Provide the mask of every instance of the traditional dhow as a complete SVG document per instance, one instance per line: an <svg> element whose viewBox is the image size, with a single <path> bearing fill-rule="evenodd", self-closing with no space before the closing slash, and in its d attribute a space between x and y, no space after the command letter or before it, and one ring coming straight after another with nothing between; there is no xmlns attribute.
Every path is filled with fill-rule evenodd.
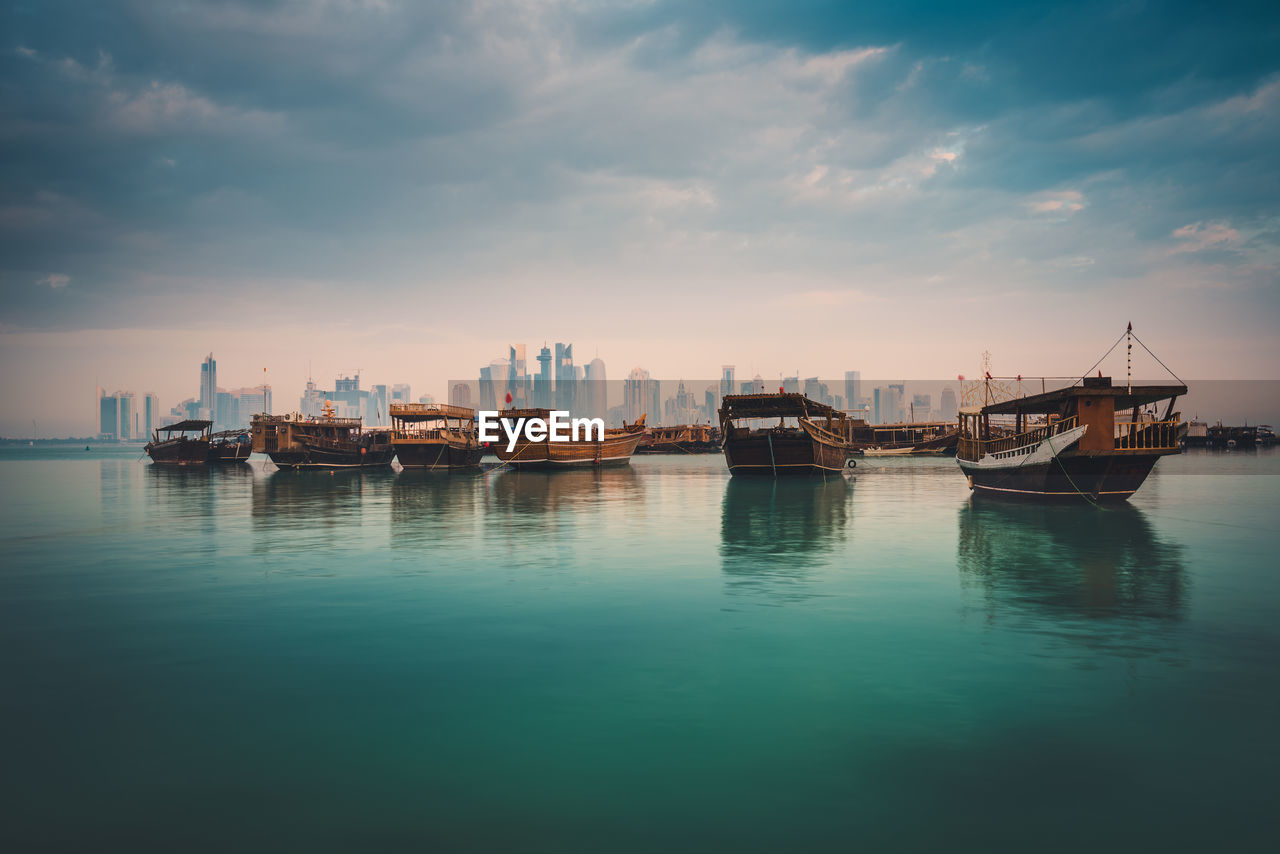
<svg viewBox="0 0 1280 854"><path fill-rule="evenodd" d="M252 442L249 432L244 429L221 431L210 436L208 462L212 464L230 464L247 462L252 451Z"/></svg>
<svg viewBox="0 0 1280 854"><path fill-rule="evenodd" d="M645 432L643 415L633 424L626 424L621 428L599 429L592 427L570 435L570 441L531 441L523 431L519 431L513 447L505 437L489 449L503 462L517 469L538 470L554 470L571 467L628 465ZM508 409L501 412L502 418L512 424L522 423L528 419L540 419L548 423L553 415L549 409Z"/></svg>
<svg viewBox="0 0 1280 854"><path fill-rule="evenodd" d="M926 455L952 455L956 451L959 435L954 422L929 422L871 425L859 419L851 419L847 435L853 446L867 456Z"/></svg>
<svg viewBox="0 0 1280 854"><path fill-rule="evenodd" d="M1112 502L1124 501L1136 492L1161 456L1180 453L1181 425L1178 413L1172 409L1178 397L1187 393L1186 385L1137 385L1113 386L1110 377L1093 377L1068 388L961 409L957 461L975 492L1007 496ZM1169 401L1162 416L1148 410L1163 401ZM1118 421L1117 413L1130 412Z"/></svg>
<svg viewBox="0 0 1280 854"><path fill-rule="evenodd" d="M286 469L319 469L374 468L390 466L395 454L389 430L363 430L361 418L334 418L332 406L327 406L321 417L308 417L298 414L277 416L261 414L252 418L253 452L267 454L278 467Z"/></svg>
<svg viewBox="0 0 1280 854"><path fill-rule="evenodd" d="M709 425L677 425L679 426L649 428L635 451L642 454L685 453L695 454L702 453L717 453L720 449L720 439L717 429Z"/></svg>
<svg viewBox="0 0 1280 854"><path fill-rule="evenodd" d="M145 445L144 449L154 464L173 465L203 465L208 461L210 453L210 429L213 423L208 420L184 420L171 425L156 428L153 433L152 441Z"/></svg>
<svg viewBox="0 0 1280 854"><path fill-rule="evenodd" d="M796 393L726 395L719 411L726 462L731 474L772 476L819 475L838 473L853 463L854 446L847 438L846 415L840 411Z"/></svg>
<svg viewBox="0 0 1280 854"><path fill-rule="evenodd" d="M478 467L484 450L479 441L474 409L444 404L393 404L389 407L392 423L392 441L399 464L407 469L447 470Z"/></svg>

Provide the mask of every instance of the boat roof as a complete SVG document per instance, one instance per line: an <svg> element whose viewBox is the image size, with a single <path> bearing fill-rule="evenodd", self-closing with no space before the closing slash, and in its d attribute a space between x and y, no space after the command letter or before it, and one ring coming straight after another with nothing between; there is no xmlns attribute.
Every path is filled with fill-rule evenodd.
<svg viewBox="0 0 1280 854"><path fill-rule="evenodd" d="M411 403L407 404L391 404L389 408L391 417L410 422L435 420L443 418L474 419L476 414L474 409L448 404L432 404Z"/></svg>
<svg viewBox="0 0 1280 854"><path fill-rule="evenodd" d="M756 394L734 395L724 396L721 408L721 417L733 419L742 418L760 418L798 416L809 418L816 416L844 418L843 412L825 404L813 400L800 393L760 393Z"/></svg>
<svg viewBox="0 0 1280 854"><path fill-rule="evenodd" d="M199 431L209 428L214 423L210 420L188 419L157 428L158 432L176 432Z"/></svg>
<svg viewBox="0 0 1280 854"><path fill-rule="evenodd" d="M981 407L978 411L988 414L1041 413L1057 412L1064 402L1072 399L1110 397L1114 399L1115 410L1131 409L1186 394L1188 389L1185 384L1164 384L1121 386L1112 386L1109 377L1085 378L1083 384L1034 395L997 402Z"/></svg>

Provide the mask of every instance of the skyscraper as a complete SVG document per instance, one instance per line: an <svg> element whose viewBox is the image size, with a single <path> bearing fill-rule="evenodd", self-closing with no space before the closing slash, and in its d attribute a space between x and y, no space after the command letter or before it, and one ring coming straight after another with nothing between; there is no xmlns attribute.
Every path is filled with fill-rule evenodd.
<svg viewBox="0 0 1280 854"><path fill-rule="evenodd" d="M556 409L574 411L576 400L576 375L574 370L572 344L565 344L558 342L555 345L555 360L554 364L555 380L555 387L554 392Z"/></svg>
<svg viewBox="0 0 1280 854"><path fill-rule="evenodd" d="M143 397L143 415L140 438L150 439L155 428L159 426L160 413L157 394L153 393L145 393Z"/></svg>
<svg viewBox="0 0 1280 854"><path fill-rule="evenodd" d="M552 358L550 349L545 345L540 349L537 359L539 363L538 373L534 379L534 396L535 406L539 408L550 408L552 403L553 380L551 364Z"/></svg>
<svg viewBox="0 0 1280 854"><path fill-rule="evenodd" d="M735 374L735 365L722 365L722 371L719 389L719 398L722 400L724 396L735 394L734 378Z"/></svg>
<svg viewBox="0 0 1280 854"><path fill-rule="evenodd" d="M636 366L629 374L623 385L623 418L628 423L633 423L642 416L647 416L647 422L650 426L660 423L661 415L659 384L651 378L649 372Z"/></svg>
<svg viewBox="0 0 1280 854"><path fill-rule="evenodd" d="M940 420L955 420L958 416L957 400L955 390L950 386L945 386L942 390L941 394L939 416Z"/></svg>
<svg viewBox="0 0 1280 854"><path fill-rule="evenodd" d="M201 365L201 375L199 405L202 413L207 413L201 417L211 420L215 420L217 403L216 398L217 388L216 363L211 352Z"/></svg>
<svg viewBox="0 0 1280 854"><path fill-rule="evenodd" d="M844 375L845 389L845 407L848 409L856 409L860 404L862 396L861 391L861 380L860 371L846 371Z"/></svg>
<svg viewBox="0 0 1280 854"><path fill-rule="evenodd" d="M587 365L584 380L584 399L581 405L582 412L588 417L595 417L606 418L608 410L607 380L605 363L597 356Z"/></svg>
<svg viewBox="0 0 1280 854"><path fill-rule="evenodd" d="M99 387L99 436L105 440L116 440L120 439L119 428L119 412L118 399L116 395L106 395L105 390Z"/></svg>

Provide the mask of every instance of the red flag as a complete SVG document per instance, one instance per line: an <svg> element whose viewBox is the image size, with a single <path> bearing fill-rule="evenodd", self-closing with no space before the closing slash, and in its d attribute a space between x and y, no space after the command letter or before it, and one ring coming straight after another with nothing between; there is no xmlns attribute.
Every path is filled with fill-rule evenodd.
<svg viewBox="0 0 1280 854"><path fill-rule="evenodd" d="M513 401L512 393L508 392L505 397L505 402L510 405Z"/></svg>
<svg viewBox="0 0 1280 854"><path fill-rule="evenodd" d="M960 381L964 381L964 376L965 375L961 374L957 376L957 380Z"/></svg>
<svg viewBox="0 0 1280 854"><path fill-rule="evenodd" d="M784 393L784 388L785 387L781 386L779 388L779 393Z"/></svg>

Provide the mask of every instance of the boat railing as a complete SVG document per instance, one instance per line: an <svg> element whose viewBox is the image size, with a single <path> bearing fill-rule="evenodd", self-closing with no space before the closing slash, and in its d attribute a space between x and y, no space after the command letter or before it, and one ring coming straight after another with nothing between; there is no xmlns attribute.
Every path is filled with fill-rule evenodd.
<svg viewBox="0 0 1280 854"><path fill-rule="evenodd" d="M1059 435L1074 428L1079 424L1076 415L1066 418L1056 419L1047 424L1013 435L984 440L969 436L960 436L957 448L957 457L974 463L986 455L1002 453L1040 443L1049 437Z"/></svg>
<svg viewBox="0 0 1280 854"><path fill-rule="evenodd" d="M1179 446L1180 418L1175 418L1165 421L1141 421L1119 422L1115 423L1115 450L1177 450Z"/></svg>

